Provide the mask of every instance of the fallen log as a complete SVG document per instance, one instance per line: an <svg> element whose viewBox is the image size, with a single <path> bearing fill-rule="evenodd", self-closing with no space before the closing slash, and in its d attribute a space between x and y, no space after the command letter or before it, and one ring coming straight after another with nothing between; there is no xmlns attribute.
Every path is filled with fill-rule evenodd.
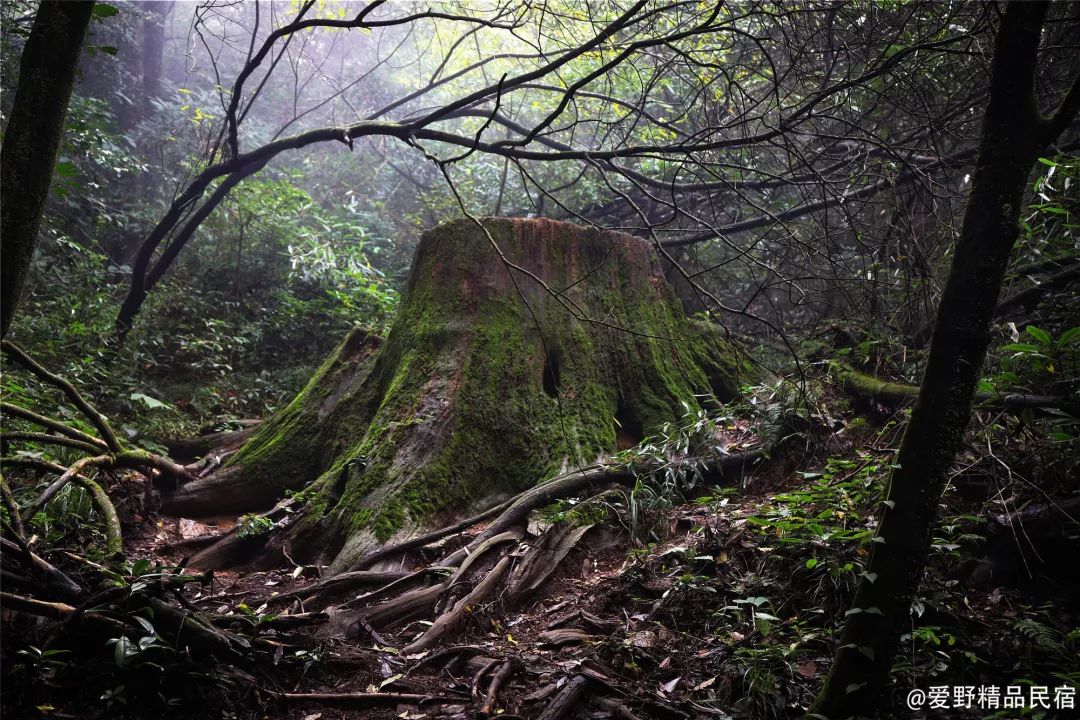
<svg viewBox="0 0 1080 720"><path fill-rule="evenodd" d="M829 366L830 372L839 380L844 390L850 394L879 402L886 405L895 405L916 399L919 393L918 386L885 381L858 371L842 363L832 361ZM1015 413L1027 410L1056 410L1080 418L1080 399L1064 396L1049 396L1028 394L977 392L974 399L977 406L1002 410Z"/></svg>

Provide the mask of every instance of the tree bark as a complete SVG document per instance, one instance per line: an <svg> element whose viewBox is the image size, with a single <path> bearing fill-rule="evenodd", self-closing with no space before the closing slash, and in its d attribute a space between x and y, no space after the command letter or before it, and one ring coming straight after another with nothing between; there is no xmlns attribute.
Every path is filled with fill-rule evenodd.
<svg viewBox="0 0 1080 720"><path fill-rule="evenodd" d="M901 445L897 468L893 471L879 529L864 580L860 584L840 640L831 673L812 711L830 718L875 716L887 699L886 686L900 634L911 627L910 605L923 573L944 483L971 414L972 402L990 338L990 326L1018 228L1019 212L1030 172L1037 157L1074 117L1080 98L1076 82L1053 119L1043 118L1036 107L1034 88L1041 30L1048 4L1015 2L1009 4L997 35L992 69L991 88L973 184L953 262L940 304L919 395Z"/></svg>
<svg viewBox="0 0 1080 720"><path fill-rule="evenodd" d="M93 2L65 0L41 3L22 54L18 81L10 118L5 130L0 167L0 236L3 240L0 252L0 338L7 335L26 279L37 242L38 231L58 151L78 62L93 9Z"/></svg>

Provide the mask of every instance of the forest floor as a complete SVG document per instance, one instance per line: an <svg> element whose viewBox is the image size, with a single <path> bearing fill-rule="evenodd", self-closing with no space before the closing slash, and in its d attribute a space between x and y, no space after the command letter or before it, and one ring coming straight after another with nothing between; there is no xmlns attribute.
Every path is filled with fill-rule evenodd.
<svg viewBox="0 0 1080 720"><path fill-rule="evenodd" d="M745 681L731 676L725 662L741 647L756 647L760 633L753 628L756 606L750 603L733 606L751 620L744 634L734 630L718 636L718 624L699 613L701 594L715 594L708 585L720 575L747 576L767 562L770 550L747 536L746 518L752 515L761 498L749 495L729 498L718 513L711 500L669 507L656 520L663 539L628 551L629 538L625 528L599 527L590 532L589 542L571 552L537 594L520 607L506 613L498 598L472 609L465 630L451 646L403 658L396 651L431 623L418 621L378 634L382 644L368 637L366 644L334 637L333 631L325 631L319 652L321 666L297 678L291 674L276 679L271 692L349 695L367 693L402 693L456 699L454 703L420 702L363 711L363 718L472 717L485 707L490 715L536 717L575 676L587 677L589 689L574 703L606 717L721 717L727 714ZM306 567L248 572L216 571L213 584L190 598L198 607L221 614L243 605L262 613L269 598L315 585L318 575ZM164 562L180 562L183 556L168 545L227 528L228 522L206 524L164 518L155 523L153 535L132 541L133 545ZM793 716L805 711L818 688L818 667L828 662L830 649L822 642L819 655L800 661L792 675L782 679L786 707L773 709ZM266 706L267 716L304 719L358 717L356 709L333 708L334 702L314 699L291 708ZM513 674L496 686L495 701L487 704L494 677L504 661L511 664ZM486 526L480 523L463 537L477 536Z"/></svg>
<svg viewBox="0 0 1080 720"><path fill-rule="evenodd" d="M445 592L415 613L393 613L387 622L359 620L393 604L401 593L384 593L379 585L312 597L323 581L321 567L290 564L270 569L205 573L183 568L200 540L235 528L237 517L194 520L160 517L147 499L145 476L119 473L110 488L124 525L126 560L122 570L85 572L86 560L53 553L50 559L75 578L110 577L113 589L100 590L85 603L129 624L103 643L99 628L36 621L5 609L5 709L12 717L77 718L164 716L317 720L356 718L725 718L801 718L819 690L835 649L833 639L863 572L900 425L886 412L870 424L840 405L816 419L817 426L734 486L696 486L690 494L661 493L648 483L611 492L587 512L571 497L535 511L527 519L524 540L508 553L518 564L552 527L576 526L582 533L542 585L514 602L500 589L464 610L463 620L445 640L420 653L402 654L464 591ZM894 672L898 687L1075 685L1080 621L1072 532L1037 530L1050 505L1023 481L1031 428L1009 426L985 453L974 443L959 457L928 568ZM153 588L174 607L205 618L247 649L231 657L206 648L143 605ZM483 523L370 568L396 579L426 568L484 531ZM720 424L717 437L731 453L752 447L757 439L747 423L737 420ZM1014 717L977 708L928 717ZM500 560L491 551L472 568L474 582ZM1017 535L1008 519L1021 515L1031 520ZM897 699L897 717L912 716ZM429 587L446 575L426 575Z"/></svg>

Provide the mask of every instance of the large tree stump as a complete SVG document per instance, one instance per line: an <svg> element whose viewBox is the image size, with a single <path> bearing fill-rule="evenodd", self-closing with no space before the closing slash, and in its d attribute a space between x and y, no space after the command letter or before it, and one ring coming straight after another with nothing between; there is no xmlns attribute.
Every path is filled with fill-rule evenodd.
<svg viewBox="0 0 1080 720"><path fill-rule="evenodd" d="M426 233L420 241L398 316L384 343L354 330L291 404L274 417L214 476L185 485L165 500L165 511L186 516L265 509L289 490L298 491L302 515L289 530L290 556L332 560L336 569L345 568L372 546L442 524L508 497L564 469L594 462L667 422L676 422L703 403L730 400L750 374L734 349L716 330L686 317L664 276L653 248L641 238L541 219L484 219L485 232L471 220L450 221ZM507 261L530 272L534 277L508 267Z"/></svg>

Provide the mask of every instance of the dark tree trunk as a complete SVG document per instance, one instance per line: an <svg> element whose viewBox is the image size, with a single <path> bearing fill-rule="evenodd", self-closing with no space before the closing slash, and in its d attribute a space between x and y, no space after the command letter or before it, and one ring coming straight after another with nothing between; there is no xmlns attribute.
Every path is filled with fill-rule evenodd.
<svg viewBox="0 0 1080 720"><path fill-rule="evenodd" d="M0 338L7 335L21 294L36 245L38 231L55 163L78 62L93 9L93 2L73 1L41 2L21 58L18 82L10 118L4 135L0 168L0 235Z"/></svg>
<svg viewBox="0 0 1080 720"><path fill-rule="evenodd" d="M1042 118L1035 104L1034 86L1040 36L1047 3L1010 3L997 36L992 71L991 88L973 184L953 262L939 308L920 391L899 451L898 468L893 471L876 544L838 644L834 667L813 711L832 719L874 715L888 697L885 690L900 634L911 627L910 604L922 577L946 477L971 414L972 402L990 338L990 326L1018 228L1019 213L1031 168L1037 158L1071 120L1080 101L1076 82L1053 119Z"/></svg>
<svg viewBox="0 0 1080 720"><path fill-rule="evenodd" d="M384 343L354 331L291 404L261 426L256 435L216 475L188 484L163 500L165 511L186 516L265 509L291 490L306 489L293 499L304 507L287 540L290 556L332 560L339 571L379 543L406 538L496 503L568 468L589 464L667 422L677 422L711 395L722 401L734 397L751 372L716 330L688 319L663 276L658 256L644 239L545 220L485 219L483 230L467 219L441 225L421 238L397 320ZM503 257L534 276L506 267ZM218 560L204 554L200 560L215 565Z"/></svg>

